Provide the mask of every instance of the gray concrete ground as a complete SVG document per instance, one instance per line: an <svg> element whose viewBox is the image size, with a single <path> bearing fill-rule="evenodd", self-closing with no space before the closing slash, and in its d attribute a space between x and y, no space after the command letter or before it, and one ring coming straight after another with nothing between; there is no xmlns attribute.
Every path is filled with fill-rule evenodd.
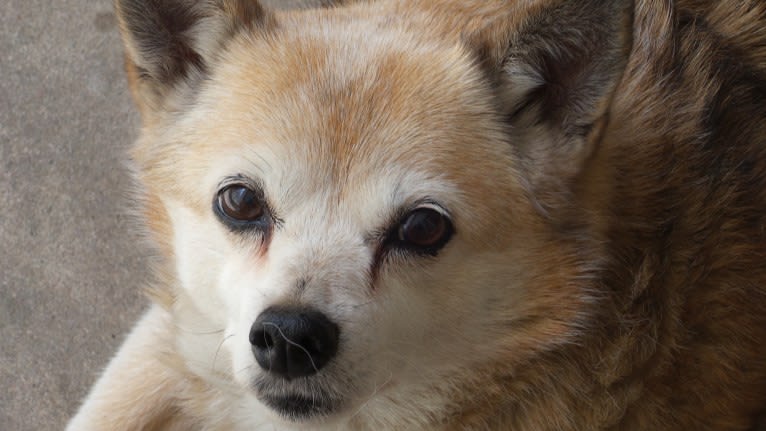
<svg viewBox="0 0 766 431"><path fill-rule="evenodd" d="M135 138L139 123L127 91L122 69L122 52L110 0L2 0L0 10L0 431L61 429L146 303L139 291L144 275L146 250L137 242L129 212L129 181L123 163L128 144Z"/></svg>
<svg viewBox="0 0 766 431"><path fill-rule="evenodd" d="M130 183L124 163L128 146L136 138L139 122L128 93L122 69L122 51L110 0L1 0L0 5L0 431L61 430L146 304L140 292L149 253L135 234L137 223L130 217ZM285 6L302 0L270 0Z"/></svg>

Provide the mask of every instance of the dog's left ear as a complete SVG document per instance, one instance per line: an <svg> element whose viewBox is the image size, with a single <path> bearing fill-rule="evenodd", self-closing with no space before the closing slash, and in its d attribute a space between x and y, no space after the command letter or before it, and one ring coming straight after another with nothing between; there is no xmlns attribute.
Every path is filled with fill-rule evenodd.
<svg viewBox="0 0 766 431"><path fill-rule="evenodd" d="M539 0L508 5L505 16L498 17L475 33L466 36L467 42L496 86L499 102L510 123L510 133L532 186L538 194L560 194L578 174L594 151L607 115L608 105L620 79L631 49L633 1L629 0Z"/></svg>

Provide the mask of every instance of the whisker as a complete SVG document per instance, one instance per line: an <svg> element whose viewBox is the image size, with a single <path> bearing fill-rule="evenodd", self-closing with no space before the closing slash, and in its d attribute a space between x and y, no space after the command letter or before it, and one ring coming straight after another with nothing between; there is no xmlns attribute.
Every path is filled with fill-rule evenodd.
<svg viewBox="0 0 766 431"><path fill-rule="evenodd" d="M226 341L236 335L237 334L230 334L222 339L217 348L214 357L211 367L211 371L215 372L215 366L219 352L225 342Z"/></svg>
<svg viewBox="0 0 766 431"><path fill-rule="evenodd" d="M370 300L370 301L363 303L352 305L348 306L348 308L354 309L368 306L373 304L377 302L374 300Z"/></svg>
<svg viewBox="0 0 766 431"><path fill-rule="evenodd" d="M246 371L253 368L254 366L254 364L251 364L239 370L234 372L233 375L237 375L242 372Z"/></svg>
<svg viewBox="0 0 766 431"><path fill-rule="evenodd" d="M375 384L373 391L363 404L351 415L349 419L352 419L362 412L362 411L378 393L382 387L383 387L391 381L393 377L393 372L390 372L388 377L383 383L379 385Z"/></svg>
<svg viewBox="0 0 766 431"><path fill-rule="evenodd" d="M223 329L207 331L196 331L185 328L179 325L175 324L174 327L180 331L188 334L199 335L211 335L223 333L225 330L225 328Z"/></svg>
<svg viewBox="0 0 766 431"><path fill-rule="evenodd" d="M314 361L311 355L307 349L303 346L289 339L283 332L279 326L271 322L264 322L263 324L264 326L269 325L274 327L278 330L280 334L288 343L297 347L303 351L308 357L315 372L320 372Z"/></svg>

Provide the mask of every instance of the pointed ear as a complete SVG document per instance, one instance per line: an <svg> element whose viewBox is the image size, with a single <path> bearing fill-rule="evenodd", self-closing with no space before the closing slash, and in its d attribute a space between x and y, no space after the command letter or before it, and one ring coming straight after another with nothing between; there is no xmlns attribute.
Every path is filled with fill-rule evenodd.
<svg viewBox="0 0 766 431"><path fill-rule="evenodd" d="M532 187L552 187L560 190L575 178L596 148L601 130L605 124L609 104L627 61L631 47L633 2L629 0L541 0L509 6L508 15L498 18L468 38L469 43L478 54L483 66L497 86L498 97L510 123L513 142L529 175Z"/></svg>
<svg viewBox="0 0 766 431"><path fill-rule="evenodd" d="M204 75L225 41L241 30L267 26L270 22L270 16L256 0L115 0L115 6L126 51L126 67L133 95L145 118L161 107L171 91L185 84L191 84Z"/></svg>

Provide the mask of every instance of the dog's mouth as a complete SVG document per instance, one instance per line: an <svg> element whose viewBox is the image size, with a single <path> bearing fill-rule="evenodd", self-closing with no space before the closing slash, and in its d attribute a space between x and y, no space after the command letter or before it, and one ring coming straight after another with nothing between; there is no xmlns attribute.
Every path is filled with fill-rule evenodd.
<svg viewBox="0 0 766 431"><path fill-rule="evenodd" d="M306 391L286 388L278 388L264 380L256 381L255 389L258 398L267 406L286 419L293 421L307 421L328 416L337 411L343 406L341 400L313 384Z"/></svg>

